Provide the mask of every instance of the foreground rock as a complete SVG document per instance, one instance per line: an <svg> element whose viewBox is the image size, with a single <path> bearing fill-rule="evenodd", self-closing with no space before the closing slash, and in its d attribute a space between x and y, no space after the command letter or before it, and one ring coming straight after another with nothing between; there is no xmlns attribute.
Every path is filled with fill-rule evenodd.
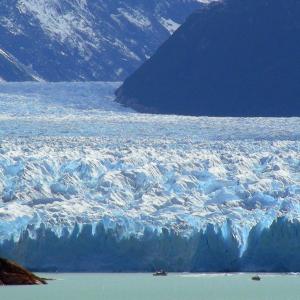
<svg viewBox="0 0 300 300"><path fill-rule="evenodd" d="M0 258L0 285L33 285L46 284L45 280L42 279L33 274L17 264L8 260Z"/></svg>
<svg viewBox="0 0 300 300"><path fill-rule="evenodd" d="M300 2L296 0L227 0L217 2L204 7L192 15L182 27L157 51L155 55L131 76L127 79L117 93L117 101L143 112L190 115L217 116L300 116L300 50Z"/></svg>

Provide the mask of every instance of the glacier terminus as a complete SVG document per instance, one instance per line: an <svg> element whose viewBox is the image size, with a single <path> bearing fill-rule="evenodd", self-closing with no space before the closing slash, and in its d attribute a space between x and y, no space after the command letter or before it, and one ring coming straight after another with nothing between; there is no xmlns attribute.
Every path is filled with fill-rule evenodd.
<svg viewBox="0 0 300 300"><path fill-rule="evenodd" d="M96 265L95 270L150 270L153 263L166 266L171 270L288 270L300 270L298 263L292 263L287 258L291 247L297 247L300 228L300 118L230 118L192 117L169 115L154 115L137 113L114 102L114 92L121 83L100 82L86 83L28 83L0 83L0 193L0 253L7 253L28 266L35 267L28 253L34 248L36 255L49 256L44 263L45 270L85 270L84 266L61 261L56 251L68 251L68 245L76 245L80 248L98 243L94 237L106 236L100 255L109 259L107 265ZM162 254L160 261L157 257L148 258L147 265L141 265L136 261L129 266L124 263L129 251L136 251L137 258L143 256L144 247L150 250L151 241L160 247L156 252ZM113 243L127 243L128 253L111 253L109 249ZM59 247L50 254L43 252L50 239L57 239ZM279 251L281 246L284 250L277 264L268 255L269 251ZM176 253L170 253L171 243L177 243ZM284 240L286 236L296 241L285 245ZM93 259L92 255L84 262L91 267ZM221 245L213 251L206 251L211 245ZM280 230L280 237L275 239L272 232ZM16 243L28 250L16 251ZM92 254L96 251L91 246L88 250ZM192 245L186 253L187 242ZM250 260L255 257L257 266ZM183 258L180 250L188 255Z"/></svg>

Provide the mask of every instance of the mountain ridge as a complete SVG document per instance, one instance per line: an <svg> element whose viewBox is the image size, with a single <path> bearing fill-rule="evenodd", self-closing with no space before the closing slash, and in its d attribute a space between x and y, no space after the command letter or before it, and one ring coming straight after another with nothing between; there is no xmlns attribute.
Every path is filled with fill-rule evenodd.
<svg viewBox="0 0 300 300"><path fill-rule="evenodd" d="M167 114L199 115L206 116L300 116L300 38L300 7L299 2L294 0L256 1L227 0L223 2L211 3L203 7L191 15L175 34L160 47L155 54L130 76L125 81L116 93L118 102L142 112L151 112Z"/></svg>

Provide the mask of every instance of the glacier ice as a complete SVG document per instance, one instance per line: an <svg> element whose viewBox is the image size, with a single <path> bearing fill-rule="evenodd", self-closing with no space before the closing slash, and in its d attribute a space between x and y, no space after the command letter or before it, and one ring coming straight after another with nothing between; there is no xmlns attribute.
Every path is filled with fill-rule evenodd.
<svg viewBox="0 0 300 300"><path fill-rule="evenodd" d="M291 220L300 219L300 118L220 118L169 116L138 114L113 102L113 93L120 83L100 83L0 83L0 135L1 139L0 156L0 240L7 240L13 237L18 238L25 228L38 228L43 224L61 237L65 228L71 232L75 225L92 224L93 232L100 221L106 229L120 227L124 236L140 236L147 230L161 232L162 228L169 228L185 236L212 224L221 230L223 237L230 236L226 223L230 219L232 231L238 242L241 253L246 252L248 236L254 226L259 225L262 230L270 226L276 218L284 216Z"/></svg>

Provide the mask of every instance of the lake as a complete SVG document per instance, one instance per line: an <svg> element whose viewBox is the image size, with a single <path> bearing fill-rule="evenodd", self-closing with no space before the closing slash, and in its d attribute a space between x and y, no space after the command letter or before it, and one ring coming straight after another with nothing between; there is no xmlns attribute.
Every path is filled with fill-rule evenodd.
<svg viewBox="0 0 300 300"><path fill-rule="evenodd" d="M0 287L0 300L7 300L92 300L151 300L155 299L164 300L224 300L228 299L233 300L259 300L264 299L279 300L290 300L300 299L300 275L266 274L261 276L262 280L258 282L251 280L251 274L234 274L230 275L218 274L172 274L166 277L154 277L150 274L38 274L42 276L55 279L46 286L20 287Z"/></svg>

